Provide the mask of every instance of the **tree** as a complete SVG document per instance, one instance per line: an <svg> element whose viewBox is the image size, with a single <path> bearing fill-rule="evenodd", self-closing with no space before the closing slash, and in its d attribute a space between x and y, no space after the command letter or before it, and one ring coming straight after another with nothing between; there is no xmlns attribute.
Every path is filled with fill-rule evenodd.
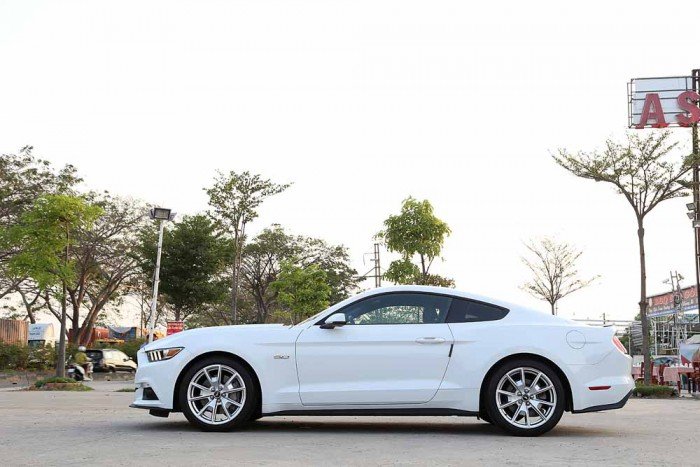
<svg viewBox="0 0 700 467"><path fill-rule="evenodd" d="M38 197L44 194L71 193L74 186L81 181L76 174L75 168L68 165L59 170L54 169L49 162L32 156L33 148L25 145L17 154L1 154L0 159L0 228L8 228L17 223L21 215L30 209ZM6 268L10 258L16 251L9 246L0 250L0 298L15 292L20 292L17 287L30 280L22 277L9 277ZM29 313L30 320L34 320L33 314Z"/></svg>
<svg viewBox="0 0 700 467"><path fill-rule="evenodd" d="M440 255L445 239L451 232L447 224L435 216L431 203L427 200L419 201L411 197L403 201L400 215L392 215L384 221L385 229L377 234L378 239L382 239L389 251L400 253L401 259L391 262L384 276L386 279L399 284L420 284L425 285L438 283L455 285L452 280L429 274L433 260ZM411 261L416 254L419 258L419 267Z"/></svg>
<svg viewBox="0 0 700 467"><path fill-rule="evenodd" d="M645 373L645 385L650 383L650 351L647 314L646 283L646 262L644 236L644 221L647 215L663 201L687 195L685 188L691 184L689 177L693 164L699 157L695 154L685 157L679 157L674 154L677 143L669 142L670 132L661 132L642 137L635 134L628 134L627 140L623 145L608 139L603 151L571 153L564 149L559 150L553 157L557 164L578 177L611 184L627 201L635 214L639 252L640 276L640 292L639 305L643 331L643 346Z"/></svg>
<svg viewBox="0 0 700 467"><path fill-rule="evenodd" d="M560 243L548 238L544 238L537 242L531 241L525 245L534 258L520 257L532 274L532 279L520 286L527 292L539 299L547 301L550 305L552 315L556 315L556 305L560 299L591 284L598 276L584 280L578 278L578 272L576 268L576 262L583 253L565 242Z"/></svg>
<svg viewBox="0 0 700 467"><path fill-rule="evenodd" d="M239 174L232 171L227 174L219 172L212 187L205 189L209 197L209 203L213 210L212 216L219 224L224 231L232 235L234 240L231 285L231 315L233 324L237 323L238 292L240 279L241 259L245 241L245 232L248 223L258 217L257 210L265 199L281 192L290 186L289 184L276 184L256 174L251 174L247 171Z"/></svg>
<svg viewBox="0 0 700 467"><path fill-rule="evenodd" d="M165 305L172 308L174 320L185 320L205 306L219 300L224 292L220 278L226 265L226 258L230 256L231 243L217 234L216 226L208 216L200 215L186 216L172 228L164 231L164 244L168 247L163 249L161 261L161 277L160 290ZM143 237L140 249L142 255L144 272L152 273L155 266L156 248L156 233Z"/></svg>
<svg viewBox="0 0 700 467"><path fill-rule="evenodd" d="M323 240L302 236L288 235L280 225L274 225L262 232L245 247L243 254L241 277L243 289L255 304L255 317L252 321L262 323L268 319L278 307L277 292L270 285L277 279L282 263L288 262L301 268L315 265L326 274L326 282L331 289L329 300L334 303L344 300L357 288L358 278L357 273L349 264L349 256L346 248L338 245L331 245Z"/></svg>
<svg viewBox="0 0 700 467"><path fill-rule="evenodd" d="M316 266L326 274L326 282L331 289L329 299L331 303L337 303L347 298L358 288L359 278L356 270L350 266L350 258L347 248L341 245L332 245L321 239L299 236L295 240L295 256L300 267L304 268L312 265Z"/></svg>
<svg viewBox="0 0 700 467"><path fill-rule="evenodd" d="M73 280L68 282L67 292L72 311L69 317L72 323L72 342L78 344L88 342L93 329L108 304L116 303L142 280L137 253L139 234L148 220L144 214L148 209L141 203L133 200L113 196L108 193L87 193L87 199L102 210L102 214L92 226L78 228L75 233L76 244L71 250L76 272ZM50 297L47 297L46 305L52 311ZM81 322L81 311L85 313Z"/></svg>
<svg viewBox="0 0 700 467"><path fill-rule="evenodd" d="M270 286L277 291L279 301L285 308L285 317L294 324L321 311L329 305L329 299L331 292L331 288L326 282L326 273L315 264L304 268L285 262L282 266L277 280Z"/></svg>
<svg viewBox="0 0 700 467"><path fill-rule="evenodd" d="M103 212L101 208L90 204L80 197L65 195L44 195L37 200L30 210L21 215L17 223L2 233L3 241L16 248L17 252L10 260L8 269L12 277L31 277L38 285L41 290L46 290L60 283L61 288L60 299L61 303L59 357L57 363L57 376L65 375L65 346L67 303L67 284L76 277L75 263L70 259L70 248L77 243L70 233L82 229L88 229Z"/></svg>
<svg viewBox="0 0 700 467"><path fill-rule="evenodd" d="M242 262L241 277L243 290L253 299L255 307L255 317L253 321L257 323L262 323L266 322L270 313L277 306L277 291L271 286L277 279L282 263L286 261L293 261L297 252L294 237L285 233L283 228L278 225L273 225L262 232L245 247Z"/></svg>

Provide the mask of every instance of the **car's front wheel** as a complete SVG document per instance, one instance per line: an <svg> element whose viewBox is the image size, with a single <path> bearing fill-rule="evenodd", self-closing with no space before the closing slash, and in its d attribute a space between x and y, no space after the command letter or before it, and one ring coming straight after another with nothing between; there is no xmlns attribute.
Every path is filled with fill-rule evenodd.
<svg viewBox="0 0 700 467"><path fill-rule="evenodd" d="M486 398L486 408L489 418L497 425L512 434L520 436L538 436L551 430L559 421L564 411L566 396L561 380L550 366L535 360L520 359L507 362L495 371L488 382Z"/></svg>
<svg viewBox="0 0 700 467"><path fill-rule="evenodd" d="M254 381L248 370L242 365L233 359L224 357L211 357L198 362L187 370L180 385L178 394L180 406L187 419L194 425L206 431L226 431L238 428L249 422L257 406L257 394Z"/></svg>

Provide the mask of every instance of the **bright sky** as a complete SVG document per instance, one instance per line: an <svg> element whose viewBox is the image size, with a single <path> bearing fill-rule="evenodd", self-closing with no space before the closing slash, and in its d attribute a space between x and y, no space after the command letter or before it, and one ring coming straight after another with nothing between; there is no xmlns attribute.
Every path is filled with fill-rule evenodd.
<svg viewBox="0 0 700 467"><path fill-rule="evenodd" d="M519 257L524 251L523 240L549 234L585 250L579 267L583 275L603 275L596 285L562 300L559 313L567 317L632 319L637 310L639 280L635 220L627 203L608 186L574 178L555 165L549 153L557 148L593 149L610 136L623 137L627 122L626 83L630 78L689 74L697 63L697 17L653 2L552 2L538 6L532 2L402 1L125 1L117 2L0 0L0 152L13 152L30 143L36 154L58 164L76 164L89 186L160 203L183 213L195 213L208 207L202 188L210 184L216 169L256 172L294 187L265 203L252 229L254 233L276 221L294 233L315 236L349 247L355 267L362 273L372 265L362 260L387 215L397 212L404 197L428 198L453 231L444 250L445 261L434 266L434 271L455 278L458 288L547 310L547 304L527 296L518 286L529 276ZM673 200L652 213L647 224L649 292L663 292L671 268L694 279L692 231L683 200ZM691 131L677 128L673 133L689 143Z"/></svg>

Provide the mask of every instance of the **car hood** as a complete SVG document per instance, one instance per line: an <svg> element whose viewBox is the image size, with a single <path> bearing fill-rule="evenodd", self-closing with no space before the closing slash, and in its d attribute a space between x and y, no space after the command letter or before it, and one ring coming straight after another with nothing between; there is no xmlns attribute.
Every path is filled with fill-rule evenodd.
<svg viewBox="0 0 700 467"><path fill-rule="evenodd" d="M185 346L188 343L206 341L225 334L229 338L239 338L248 340L255 339L265 340L269 335L287 331L292 327L282 324L245 324L247 325L222 326L199 328L183 331L157 340L143 347L144 350L150 350L169 347Z"/></svg>

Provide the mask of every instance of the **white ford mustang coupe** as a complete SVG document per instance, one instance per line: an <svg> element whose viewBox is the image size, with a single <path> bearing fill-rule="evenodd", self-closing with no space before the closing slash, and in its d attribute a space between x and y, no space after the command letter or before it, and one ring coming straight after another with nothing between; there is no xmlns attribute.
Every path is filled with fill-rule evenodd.
<svg viewBox="0 0 700 467"><path fill-rule="evenodd" d="M557 424L564 411L579 413L622 408L632 392L631 361L610 327L591 327L528 309L450 289L419 286L375 288L337 304L297 325L243 325L188 330L154 342L139 350L134 407L150 410L151 415L166 416L171 412L183 412L190 422L206 431L223 431L241 427L261 417L279 415L446 415L476 416L515 435L533 436L547 432Z"/></svg>

